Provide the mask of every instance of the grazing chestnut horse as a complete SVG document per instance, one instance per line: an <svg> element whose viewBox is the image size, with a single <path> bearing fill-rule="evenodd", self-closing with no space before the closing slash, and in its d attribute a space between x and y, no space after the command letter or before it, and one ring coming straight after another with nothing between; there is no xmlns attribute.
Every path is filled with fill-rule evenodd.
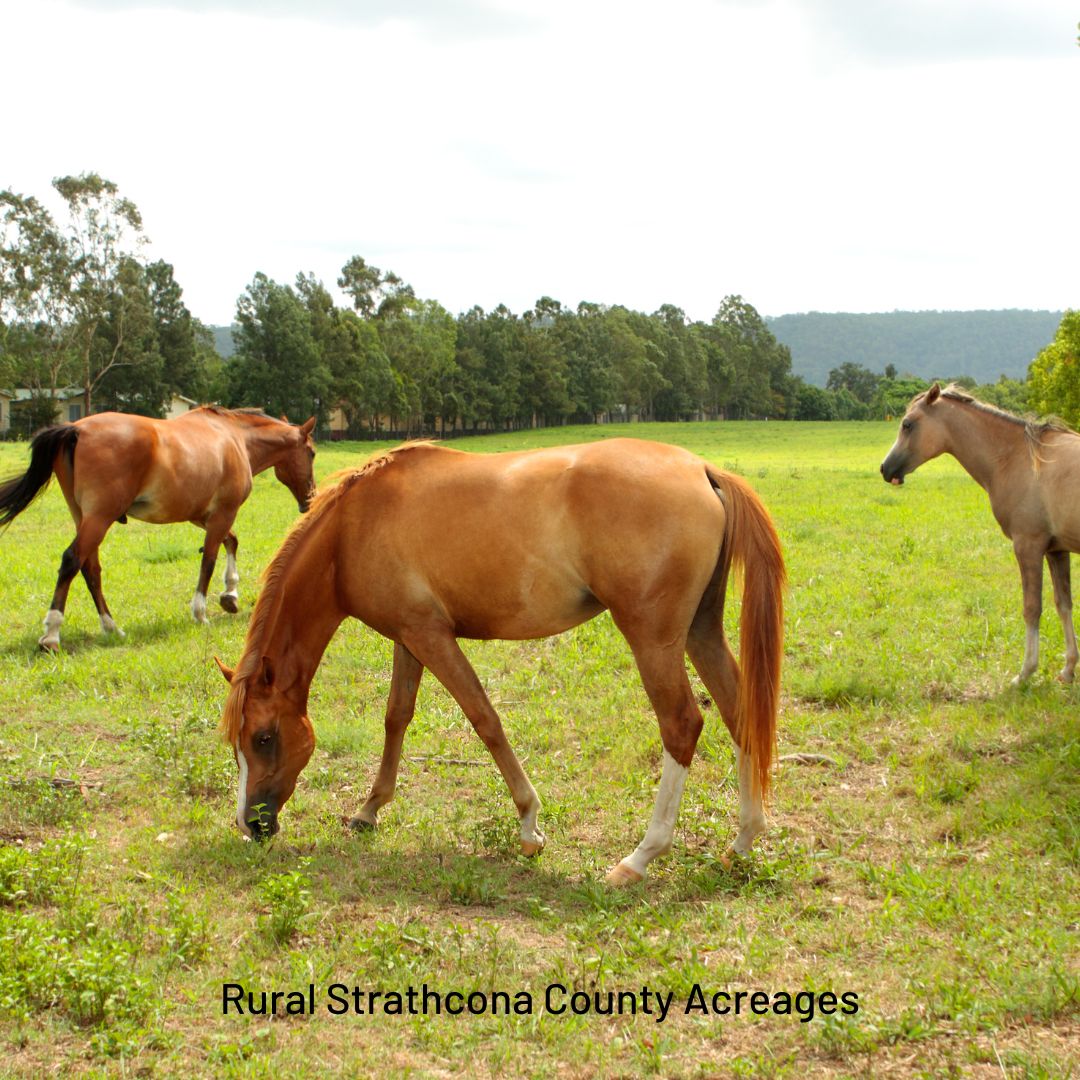
<svg viewBox="0 0 1080 1080"><path fill-rule="evenodd" d="M685 779L703 723L683 659L688 653L735 739L740 795L740 826L733 850L745 853L765 826L763 807L773 753L782 647L783 560L777 536L763 505L745 482L678 448L636 440L616 439L584 445L495 455L474 455L432 444L411 444L377 457L318 496L309 515L294 527L268 568L237 670L218 664L231 686L221 723L239 766L237 821L242 832L259 840L277 832L279 814L316 744L307 712L309 687L328 642L346 616L353 616L395 642L381 765L369 797L350 824L372 828L395 790L401 748L425 667L449 690L493 756L518 809L522 851L535 855L546 842L537 820L541 802L505 737L501 721L456 639L532 639L560 633L608 609L631 648L657 718L664 750L661 782L651 823L640 846L608 874L614 884L641 880L650 861L670 849ZM740 670L725 640L722 614L731 564L744 566Z"/></svg>
<svg viewBox="0 0 1080 1080"><path fill-rule="evenodd" d="M1042 559L1049 565L1057 611L1063 626L1067 654L1058 679L1071 683L1079 656L1072 618L1070 552L1080 552L1080 436L1058 422L1033 423L978 401L954 385L942 390L937 383L913 399L903 418L897 440L880 467L885 481L902 485L905 476L927 460L949 452L988 493L995 518L1012 543L1021 574L1026 632L1023 666L1013 683L1025 681L1037 668L1042 597Z"/></svg>
<svg viewBox="0 0 1080 1080"><path fill-rule="evenodd" d="M310 437L315 418L298 427L272 418L257 410L229 410L215 406L204 406L167 421L119 413L93 414L76 422L42 429L31 442L31 464L26 473L0 484L0 527L9 523L34 500L55 473L77 528L76 537L62 557L55 592L39 645L47 651L56 651L69 587L75 575L81 571L96 606L104 632L119 632L103 596L98 549L111 525L131 517L157 524L190 521L206 530L201 569L190 611L198 622L206 622L206 594L222 542L226 549L225 593L219 598L222 607L233 614L238 610L236 557L237 539L231 528L239 508L251 492L253 475L271 467L305 511L314 492L312 465L315 449Z"/></svg>

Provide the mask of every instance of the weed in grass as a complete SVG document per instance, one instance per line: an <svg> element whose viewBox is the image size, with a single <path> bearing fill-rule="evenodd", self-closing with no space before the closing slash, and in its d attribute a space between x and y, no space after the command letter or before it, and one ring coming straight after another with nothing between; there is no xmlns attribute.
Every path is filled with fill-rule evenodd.
<svg viewBox="0 0 1080 1080"><path fill-rule="evenodd" d="M163 780L178 794L189 798L210 797L228 792L235 787L235 767L228 754L224 754L216 730L218 718L193 713L184 717L167 720L154 716L138 721L134 733L136 743L148 753L155 766L155 780L159 783Z"/></svg>
<svg viewBox="0 0 1080 1080"><path fill-rule="evenodd" d="M450 902L466 906L489 906L506 899L505 889L502 878L478 860L470 858L455 858L440 871L441 887Z"/></svg>
<svg viewBox="0 0 1080 1080"><path fill-rule="evenodd" d="M207 953L210 942L210 926L208 916L197 908L197 899L188 887L178 887L166 896L164 919L153 928L161 941L161 947L168 964L177 964L190 968L199 963Z"/></svg>
<svg viewBox="0 0 1080 1080"><path fill-rule="evenodd" d="M267 910L259 919L259 925L271 941L279 945L287 943L310 919L312 898L310 877L304 872L297 870L267 875L259 884L257 891L261 903Z"/></svg>
<svg viewBox="0 0 1080 1080"><path fill-rule="evenodd" d="M66 837L44 843L37 851L21 845L0 846L0 904L15 906L51 903L72 888L78 881L85 852L85 844L81 837Z"/></svg>
<svg viewBox="0 0 1080 1080"><path fill-rule="evenodd" d="M78 822L86 810L85 800L78 786L58 779L59 767L54 763L46 775L34 775L0 782L0 827L46 828L51 829L72 826Z"/></svg>
<svg viewBox="0 0 1080 1080"><path fill-rule="evenodd" d="M90 1026L126 1019L140 1019L148 1013L154 1001L154 990L149 980L139 973L135 952L128 943L98 927L89 937L68 932L31 913L0 914L0 950L6 957L0 972L0 1010L25 1020L45 1009L59 1007L79 1025Z"/></svg>

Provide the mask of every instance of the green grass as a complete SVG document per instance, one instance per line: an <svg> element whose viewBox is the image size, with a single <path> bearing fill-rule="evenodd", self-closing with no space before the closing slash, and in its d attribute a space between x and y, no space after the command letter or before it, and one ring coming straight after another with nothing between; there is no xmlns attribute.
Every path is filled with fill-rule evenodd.
<svg viewBox="0 0 1080 1080"><path fill-rule="evenodd" d="M319 744L270 846L242 843L235 828L235 763L215 732L226 688L211 658L236 663L261 572L296 514L293 499L269 476L260 477L239 518L241 615L213 612L208 627L189 619L202 534L190 526L114 526L102 549L105 591L125 639L104 639L82 583L73 584L60 655L41 655L34 646L73 527L55 487L0 537L0 588L6 616L0 651L0 1058L14 1075L326 1075L998 1076L1063 1077L1076 1071L1080 1032L1080 796L1080 691L1053 681L1063 653L1061 629L1047 601L1041 671L1027 688L1009 686L1023 654L1018 571L981 491L950 459L925 466L900 490L883 485L876 467L894 438L894 425L736 423L568 428L458 442L485 452L630 433L679 443L748 478L772 510L785 547L790 575L780 751L828 753L838 766L780 766L770 827L750 858L726 870L718 859L733 836L737 801L731 745L712 706L687 787L673 851L640 887L613 893L603 872L639 842L651 811L660 760L659 736L625 644L605 615L553 641L465 644L543 801L548 847L536 861L517 855L514 808L488 755L444 690L425 679L396 794L376 833L352 835L341 822L362 803L378 764L392 649L357 623L345 624L328 649L309 702ZM538 1006L531 1015L329 1016L322 993L335 982L372 991L531 992ZM696 985L712 993L859 994L857 1015L686 1015L681 1007ZM542 1010L545 987L556 984L589 994L661 992L677 1003L661 1025L654 1015L555 1015ZM257 991L319 989L316 1016L221 1016L223 982ZM318 475L364 460L371 444L322 446ZM24 468L25 446L1 445L0 476Z"/></svg>

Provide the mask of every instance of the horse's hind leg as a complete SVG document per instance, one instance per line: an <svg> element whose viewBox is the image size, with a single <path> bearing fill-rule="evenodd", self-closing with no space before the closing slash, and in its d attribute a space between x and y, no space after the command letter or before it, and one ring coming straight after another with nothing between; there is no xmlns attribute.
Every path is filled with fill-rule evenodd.
<svg viewBox="0 0 1080 1080"><path fill-rule="evenodd" d="M729 646L715 619L703 618L694 622L688 640L688 653L694 666L716 704L734 742L739 791L739 831L729 853L746 854L759 834L765 831L766 821L760 791L755 789L751 756L739 746L737 724L737 700L740 672Z"/></svg>
<svg viewBox="0 0 1080 1080"><path fill-rule="evenodd" d="M220 605L226 612L234 614L239 610L237 586L240 580L236 560L238 541L234 532L230 530L225 537L223 542L226 552L226 567L224 575L225 592L221 594L219 601Z"/></svg>
<svg viewBox="0 0 1080 1080"><path fill-rule="evenodd" d="M208 519L204 525L206 537L202 550L202 557L196 591L190 605L192 616L197 622L207 623L206 604L206 597L215 566L219 550L224 539L230 531L233 519L231 515L225 521L221 517Z"/></svg>
<svg viewBox="0 0 1080 1080"><path fill-rule="evenodd" d="M661 779L653 814L644 838L632 854L622 860L607 875L608 883L620 885L641 881L652 860L670 851L677 817L689 768L703 724L702 718L687 676L682 643L661 645L641 643L628 636L646 690L658 719L664 751Z"/></svg>
<svg viewBox="0 0 1080 1080"><path fill-rule="evenodd" d="M104 597L101 582L101 566L98 547L85 560L81 569L83 577L99 615L102 631L106 633L115 633L123 637L123 632L116 624L110 612Z"/></svg>
<svg viewBox="0 0 1080 1080"><path fill-rule="evenodd" d="M1055 606L1062 623L1066 648L1064 667L1058 677L1063 682L1068 683L1073 681L1075 668L1080 655L1072 615L1070 553L1062 551L1048 552L1046 556L1053 585Z"/></svg>
<svg viewBox="0 0 1080 1080"><path fill-rule="evenodd" d="M419 663L428 668L453 696L490 752L508 787L519 813L521 846L524 855L536 855L545 845L545 838L537 826L540 801L534 788L522 768L507 740L499 718L473 669L452 634L445 627L431 627L405 636L404 643Z"/></svg>
<svg viewBox="0 0 1080 1080"><path fill-rule="evenodd" d="M71 583L89 558L97 558L97 550L112 522L92 515L83 516L77 527L76 537L63 554L52 602L44 620L45 632L38 640L39 647L47 651L57 651L60 641L60 628L63 622L67 598Z"/></svg>
<svg viewBox="0 0 1080 1080"><path fill-rule="evenodd" d="M375 828L379 810L393 799L400 760L400 755L405 732L414 714L416 698L424 668L403 645L395 643L393 671L385 718L384 747L378 773L367 801L349 823L354 828Z"/></svg>

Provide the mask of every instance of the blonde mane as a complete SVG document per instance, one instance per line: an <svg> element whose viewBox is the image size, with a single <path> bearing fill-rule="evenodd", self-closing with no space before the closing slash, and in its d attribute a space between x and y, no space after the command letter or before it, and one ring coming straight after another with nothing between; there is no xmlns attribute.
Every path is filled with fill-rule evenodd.
<svg viewBox="0 0 1080 1080"><path fill-rule="evenodd" d="M1078 435L1075 431L1062 421L1055 417L1040 419L1030 416L1019 416L989 403L977 399L957 383L952 383L941 390L941 396L969 406L980 412L1022 427L1034 470L1038 472L1043 460L1043 439L1046 434L1052 432ZM922 401L930 391L924 391L913 399L912 404Z"/></svg>
<svg viewBox="0 0 1080 1080"><path fill-rule="evenodd" d="M261 576L262 588L249 624L242 657L232 677L230 689L219 726L222 738L234 744L242 729L248 682L257 672L264 652L262 645L275 621L282 601L283 579L297 552L310 534L356 483L388 465L403 452L426 443L411 443L375 455L360 468L347 468L330 475L316 494L307 513L298 519L290 529L277 552Z"/></svg>

